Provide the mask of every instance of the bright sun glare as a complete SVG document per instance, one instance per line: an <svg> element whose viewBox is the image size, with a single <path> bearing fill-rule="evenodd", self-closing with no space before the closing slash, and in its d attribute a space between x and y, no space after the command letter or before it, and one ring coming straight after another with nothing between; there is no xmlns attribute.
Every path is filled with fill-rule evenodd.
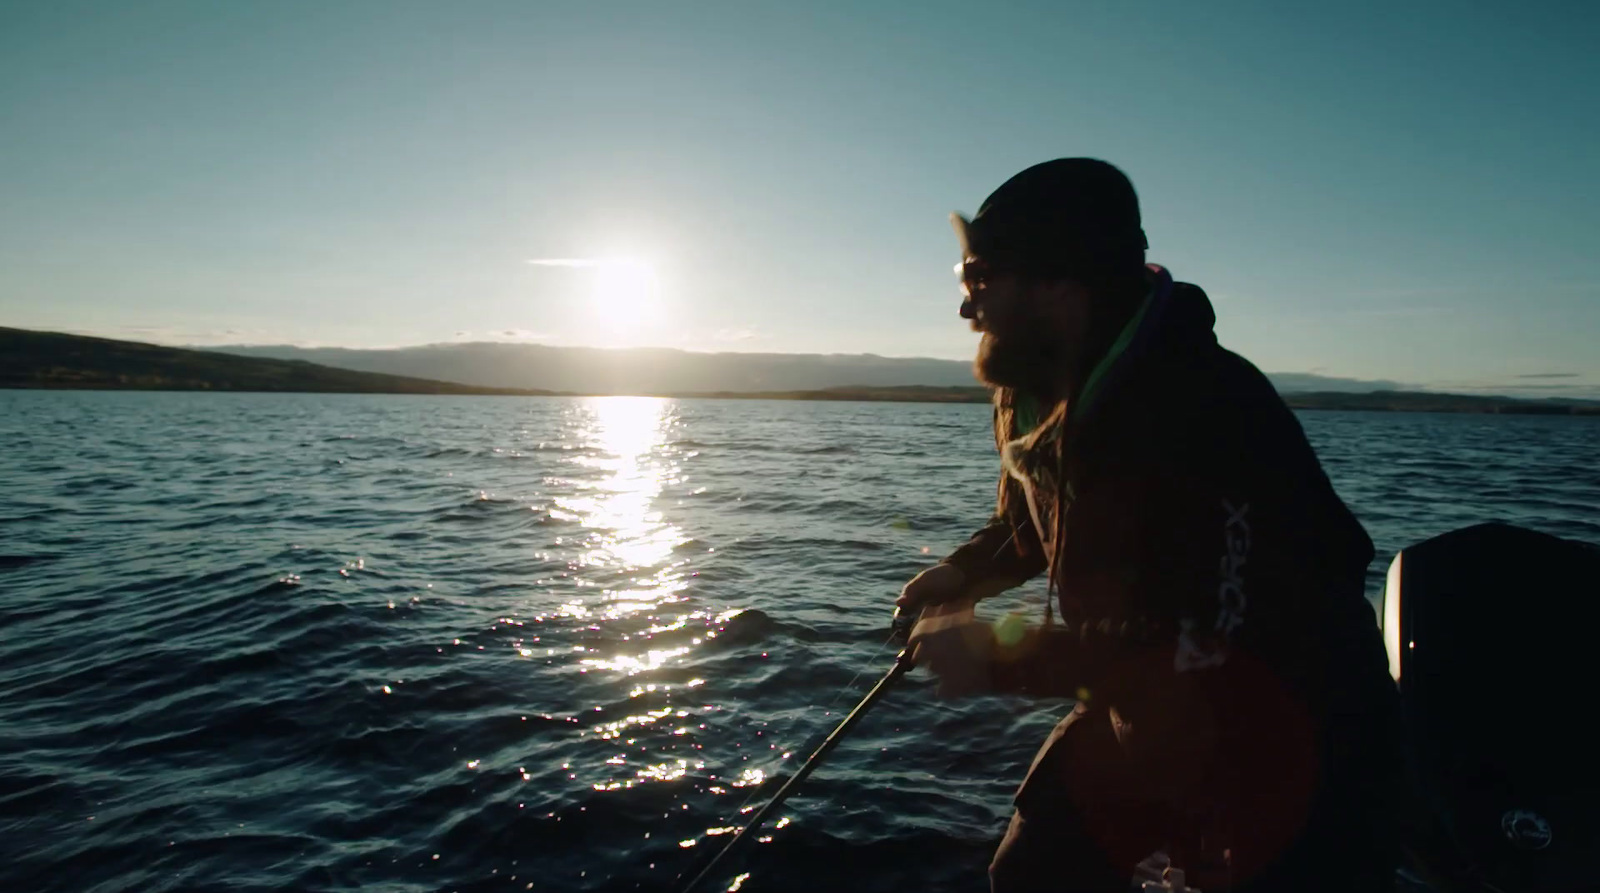
<svg viewBox="0 0 1600 893"><path fill-rule="evenodd" d="M617 256L607 257L529 259L528 264L544 267L582 268L591 282L589 305L595 313L613 325L637 325L654 317L659 307L660 286L655 266L649 261L638 257Z"/></svg>
<svg viewBox="0 0 1600 893"><path fill-rule="evenodd" d="M596 311L614 322L637 322L652 314L658 303L659 284L654 266L647 261L636 258L603 258L596 263L593 298Z"/></svg>

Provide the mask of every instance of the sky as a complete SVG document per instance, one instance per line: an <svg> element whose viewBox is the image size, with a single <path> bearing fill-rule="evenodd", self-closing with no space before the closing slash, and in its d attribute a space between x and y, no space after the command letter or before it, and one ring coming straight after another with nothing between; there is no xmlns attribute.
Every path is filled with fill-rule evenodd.
<svg viewBox="0 0 1600 893"><path fill-rule="evenodd" d="M1222 341L1266 370L1388 380L1441 389L1600 397L1600 272L1590 262L1600 229L1600 4L1482 3L733 3L488 2L0 3L0 324L177 344L275 343L375 347L469 340L970 358L977 339L958 317L950 211L970 211L1015 171L1051 157L1096 156L1122 167L1139 189L1152 260L1209 292Z"/></svg>

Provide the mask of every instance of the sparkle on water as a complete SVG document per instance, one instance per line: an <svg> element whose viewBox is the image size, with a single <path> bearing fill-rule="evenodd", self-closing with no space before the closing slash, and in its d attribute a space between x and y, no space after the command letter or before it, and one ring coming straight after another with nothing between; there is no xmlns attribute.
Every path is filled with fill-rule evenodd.
<svg viewBox="0 0 1600 893"><path fill-rule="evenodd" d="M995 465L986 407L729 401L0 392L0 439L13 446L0 473L8 504L0 569L9 636L0 648L0 722L19 743L0 768L20 786L10 829L20 857L0 867L4 889L144 889L178 878L225 877L267 890L341 885L388 889L655 889L724 845L887 667L887 606L903 581L965 536L991 508ZM843 878L862 891L979 886L1017 782L1061 705L936 702L919 672L865 718L816 775L715 882L742 891L824 887ZM1445 529L1496 517L1570 536L1600 540L1595 426L1583 420L1324 413L1301 416L1335 484L1379 541L1372 591L1382 586L1382 555ZM1003 636L1021 632L1008 607L1037 622L1041 586L981 610ZM906 845L938 857L898 860Z"/></svg>

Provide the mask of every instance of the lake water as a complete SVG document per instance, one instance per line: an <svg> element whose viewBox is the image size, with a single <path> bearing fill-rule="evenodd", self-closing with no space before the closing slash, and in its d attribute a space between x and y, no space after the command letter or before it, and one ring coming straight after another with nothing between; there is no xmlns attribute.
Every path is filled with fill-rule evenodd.
<svg viewBox="0 0 1600 893"><path fill-rule="evenodd" d="M658 890L727 839L760 780L792 770L891 664L886 621L900 584L967 536L988 515L997 473L985 405L306 395L0 392L0 890ZM888 695L711 890L986 889L983 871L1028 758L1066 705L1006 698L942 705L920 675ZM1600 419L1305 412L1301 419L1336 485L1380 546L1368 578L1375 599L1389 557L1407 543L1494 518L1600 542ZM1000 603L1041 606L1040 584Z"/></svg>

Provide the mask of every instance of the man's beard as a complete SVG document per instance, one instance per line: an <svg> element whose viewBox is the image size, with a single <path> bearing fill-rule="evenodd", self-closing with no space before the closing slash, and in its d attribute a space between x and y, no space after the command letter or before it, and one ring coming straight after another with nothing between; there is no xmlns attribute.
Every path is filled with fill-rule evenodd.
<svg viewBox="0 0 1600 893"><path fill-rule="evenodd" d="M1041 397L1050 395L1061 372L1059 345L1047 336L1044 326L1018 326L1015 330L1000 334L989 330L983 333L973 367L978 380L991 386L1013 388Z"/></svg>

